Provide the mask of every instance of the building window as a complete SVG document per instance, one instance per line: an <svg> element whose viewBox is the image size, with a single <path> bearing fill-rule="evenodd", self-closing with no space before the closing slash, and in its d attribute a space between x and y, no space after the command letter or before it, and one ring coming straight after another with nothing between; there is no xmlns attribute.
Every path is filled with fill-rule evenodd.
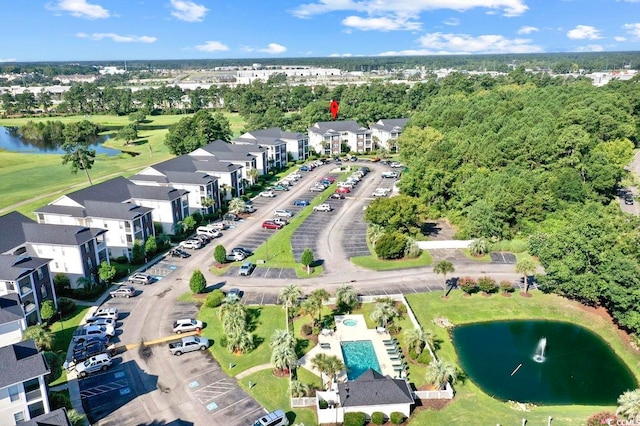
<svg viewBox="0 0 640 426"><path fill-rule="evenodd" d="M19 400L20 396L20 388L16 385L9 387L8 392L9 390L10 401L15 401Z"/></svg>
<svg viewBox="0 0 640 426"><path fill-rule="evenodd" d="M42 397L39 380L36 378L30 380L23 383L27 399L27 401L32 401L38 399Z"/></svg>
<svg viewBox="0 0 640 426"><path fill-rule="evenodd" d="M47 293L47 289L45 285L43 285L45 284L41 285L41 294L43 298L46 298L48 294Z"/></svg>
<svg viewBox="0 0 640 426"><path fill-rule="evenodd" d="M40 401L39 402L32 404L28 406L29 412L30 417L32 418L45 414L44 402Z"/></svg>
<svg viewBox="0 0 640 426"><path fill-rule="evenodd" d="M43 280L44 278L44 273L42 268L38 268L40 269L37 269L37 276L39 281Z"/></svg>
<svg viewBox="0 0 640 426"><path fill-rule="evenodd" d="M16 424L22 423L25 421L24 412L17 412L19 413L14 413L13 417Z"/></svg>

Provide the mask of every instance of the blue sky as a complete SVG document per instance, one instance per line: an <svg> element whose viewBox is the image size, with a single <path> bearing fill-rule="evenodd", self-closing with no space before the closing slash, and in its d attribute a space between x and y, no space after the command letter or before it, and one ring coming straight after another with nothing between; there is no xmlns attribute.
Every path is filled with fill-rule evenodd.
<svg viewBox="0 0 640 426"><path fill-rule="evenodd" d="M640 51L640 0L226 0L2 0L1 5L0 62L26 61L121 60L133 59L250 58L458 54L620 51Z"/></svg>

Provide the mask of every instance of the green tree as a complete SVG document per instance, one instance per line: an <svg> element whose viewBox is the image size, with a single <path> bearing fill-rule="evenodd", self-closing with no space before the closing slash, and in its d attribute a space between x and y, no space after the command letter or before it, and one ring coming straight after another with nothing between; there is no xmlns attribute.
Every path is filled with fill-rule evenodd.
<svg viewBox="0 0 640 426"><path fill-rule="evenodd" d="M225 247L221 244L217 244L214 250L214 258L217 263L222 264L226 262L226 251Z"/></svg>
<svg viewBox="0 0 640 426"><path fill-rule="evenodd" d="M51 350L55 339L55 335L50 331L46 330L43 326L39 325L34 325L26 328L23 334L23 340L34 340L35 344L39 351L46 351Z"/></svg>
<svg viewBox="0 0 640 426"><path fill-rule="evenodd" d="M302 295L302 291L299 287L294 284L290 284L280 290L278 296L278 301L283 304L286 314L286 323L288 328L288 323L290 318L289 313L289 309L292 308L298 304L299 299Z"/></svg>
<svg viewBox="0 0 640 426"><path fill-rule="evenodd" d="M310 386L297 380L292 380L290 385L291 389L291 396L295 398L300 398L305 397L309 395L311 390Z"/></svg>
<svg viewBox="0 0 640 426"><path fill-rule="evenodd" d="M137 265L144 263L145 259L145 250L144 246L140 240L135 240L134 244L132 248L131 257L131 263Z"/></svg>
<svg viewBox="0 0 640 426"><path fill-rule="evenodd" d="M64 129L64 141L62 148L65 152L62 158L62 165L70 163L72 173L75 174L80 170L84 170L91 186L92 182L89 172L95 161L95 150L90 148L91 143L97 134L98 130L97 126L86 120L79 122L74 122L66 125Z"/></svg>
<svg viewBox="0 0 640 426"><path fill-rule="evenodd" d="M191 231L196 228L197 224L197 222L195 218L191 215L184 218L183 222L183 226L187 227L186 228L186 230Z"/></svg>
<svg viewBox="0 0 640 426"><path fill-rule="evenodd" d="M314 323L318 321L321 316L322 310L322 305L320 301L315 298L309 297L302 302L300 306L300 315L310 315ZM316 315L318 318L317 320Z"/></svg>
<svg viewBox="0 0 640 426"><path fill-rule="evenodd" d="M116 139L120 139L125 141L125 145L128 145L135 140L138 139L138 129L136 123L132 123L127 125L120 129L116 135Z"/></svg>
<svg viewBox="0 0 640 426"><path fill-rule="evenodd" d="M46 383L49 384L57 379L61 377L64 360L62 353L58 354L52 351L44 351L43 354L45 358L51 372L45 378Z"/></svg>
<svg viewBox="0 0 640 426"><path fill-rule="evenodd" d="M398 231L410 234L416 234L419 230L425 214L425 209L417 198L405 195L398 195L400 196L378 198L371 202L365 211L365 219L368 223L380 225L388 231Z"/></svg>
<svg viewBox="0 0 640 426"><path fill-rule="evenodd" d="M374 310L370 313L370 318L378 324L386 328L389 321L390 321L399 314L391 302L383 302L381 303L376 303Z"/></svg>
<svg viewBox="0 0 640 426"><path fill-rule="evenodd" d="M352 285L344 284L336 290L336 302L338 307L340 311L344 311L349 312L354 309L359 305L359 301L358 296Z"/></svg>
<svg viewBox="0 0 640 426"><path fill-rule="evenodd" d="M57 311L54 302L51 300L45 300L42 304L41 306L40 315L43 321L48 322L57 314Z"/></svg>
<svg viewBox="0 0 640 426"><path fill-rule="evenodd" d="M246 203L242 198L237 197L230 200L228 206L228 211L231 213L236 214L245 213Z"/></svg>
<svg viewBox="0 0 640 426"><path fill-rule="evenodd" d="M317 306L317 310L315 311L318 315L317 319L318 323L321 321L322 313L323 302L327 302L330 298L330 294L324 289L320 288L313 291L305 302L309 300L314 301L316 306Z"/></svg>
<svg viewBox="0 0 640 426"><path fill-rule="evenodd" d="M470 244L468 248L471 254L471 255L480 257L487 253L488 249L488 245L486 240L482 239L474 239Z"/></svg>
<svg viewBox="0 0 640 426"><path fill-rule="evenodd" d="M165 138L165 145L167 145L171 153L175 155L181 155L189 153L205 145L218 139L229 141L232 135L229 122L223 114L218 112L212 116L210 113L204 110L200 110L192 116L184 118L170 128Z"/></svg>
<svg viewBox="0 0 640 426"><path fill-rule="evenodd" d="M616 411L616 414L623 417L628 420L636 420L640 419L640 389L635 389L637 390L628 391L622 394L618 399L618 407Z"/></svg>
<svg viewBox="0 0 640 426"><path fill-rule="evenodd" d="M145 111L141 110L130 113L128 116L128 119L136 124L138 124L143 123L146 119L146 115Z"/></svg>
<svg viewBox="0 0 640 426"><path fill-rule="evenodd" d="M525 293L528 293L529 287L529 276L535 272L537 268L537 266L533 260L529 259L522 259L516 263L515 270L518 273L524 274L523 275L525 289Z"/></svg>
<svg viewBox="0 0 640 426"><path fill-rule="evenodd" d="M116 267L112 265L105 261L102 261L98 270L98 276L102 282L110 283L115 277L117 273Z"/></svg>
<svg viewBox="0 0 640 426"><path fill-rule="evenodd" d="M204 276L200 270L196 269L192 274L189 284L191 289L192 293L196 294L200 294L205 290L206 286L206 280Z"/></svg>
<svg viewBox="0 0 640 426"><path fill-rule="evenodd" d="M149 236L145 243L145 248L144 246L145 252L149 255L153 255L157 252L158 248L158 245L156 241L156 237L154 235L150 235L152 236Z"/></svg>
<svg viewBox="0 0 640 426"><path fill-rule="evenodd" d="M274 369L281 372L289 372L297 363L297 357L295 352L296 340L287 330L275 330L271 338L269 345L272 350L271 363Z"/></svg>
<svg viewBox="0 0 640 426"><path fill-rule="evenodd" d="M403 257L407 243L407 237L400 232L389 232L384 234L376 241L375 250L377 256L382 259L398 259Z"/></svg>
<svg viewBox="0 0 640 426"><path fill-rule="evenodd" d="M305 248L301 256L301 263L306 267L308 276L310 273L310 269L311 265L313 265L315 261L313 253L310 248Z"/></svg>
<svg viewBox="0 0 640 426"><path fill-rule="evenodd" d="M312 367L319 371L322 379L327 374L328 382L326 383L322 380L324 389L328 389L329 388L334 377L341 371L346 369L344 363L335 356L330 356L323 353L319 353L311 359L311 363Z"/></svg>
<svg viewBox="0 0 640 426"><path fill-rule="evenodd" d="M416 328L412 328L405 331L405 341L406 345L418 355L420 355L425 347L432 344L434 336L430 331Z"/></svg>
<svg viewBox="0 0 640 426"><path fill-rule="evenodd" d="M441 360L431 361L427 369L426 378L427 382L433 385L438 389L442 389L448 381L455 383L457 376L457 372L453 364Z"/></svg>
<svg viewBox="0 0 640 426"><path fill-rule="evenodd" d="M433 271L434 273L443 275L443 287L446 288L446 276L451 273L455 272L455 268L451 262L446 260L442 260L434 265Z"/></svg>
<svg viewBox="0 0 640 426"><path fill-rule="evenodd" d="M68 276L62 273L56 273L56 274L53 279L55 289L57 294L61 294L64 290L70 288L70 284L71 284L70 280Z"/></svg>
<svg viewBox="0 0 640 426"><path fill-rule="evenodd" d="M241 354L249 352L254 349L255 345L253 336L249 331L243 330L238 332L229 334L227 336L227 349L232 352L237 354Z"/></svg>

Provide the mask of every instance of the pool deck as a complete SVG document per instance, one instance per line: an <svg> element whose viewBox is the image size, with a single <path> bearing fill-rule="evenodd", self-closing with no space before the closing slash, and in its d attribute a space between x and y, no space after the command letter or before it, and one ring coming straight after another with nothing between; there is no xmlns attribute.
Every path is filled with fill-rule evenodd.
<svg viewBox="0 0 640 426"><path fill-rule="evenodd" d="M387 332L380 332L375 329L368 329L363 315L341 315L335 317L336 330L330 335L326 329L318 337L318 344L304 356L299 360L299 365L320 376L319 371L313 368L311 364L311 359L315 357L318 353L337 356L340 360L344 361L341 349L341 342L346 341L354 341L371 340L383 375L394 378L399 377L399 373L394 370L394 365L403 362L396 360L392 360L383 341L392 338ZM346 371L342 371L337 378L338 382L343 382L347 381ZM356 324L352 326L348 326L344 324L344 320L355 320Z"/></svg>

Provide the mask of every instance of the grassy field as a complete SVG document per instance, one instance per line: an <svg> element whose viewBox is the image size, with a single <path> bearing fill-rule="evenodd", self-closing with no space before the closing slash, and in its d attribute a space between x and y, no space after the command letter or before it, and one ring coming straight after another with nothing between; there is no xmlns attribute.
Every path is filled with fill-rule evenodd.
<svg viewBox="0 0 640 426"><path fill-rule="evenodd" d="M54 352L63 354L62 356L66 358L67 351L69 347L73 334L73 333L85 316L89 308L78 306L73 314L68 316L61 321L57 321L50 326L50 330L54 333L54 340L52 349ZM63 367L61 376L51 383L50 386L54 386L67 382L66 373Z"/></svg>
<svg viewBox="0 0 640 426"><path fill-rule="evenodd" d="M0 192L4 195L0 201L0 214L15 210L31 217L34 210L67 193L89 186L86 175L82 172L75 175L70 172L69 165L61 165L61 155L19 153L0 151ZM99 155L89 173L94 184L119 176L129 177L145 167L168 159L172 157L164 143L164 138L170 126L186 115L168 115L164 116L149 116L147 122L140 125L139 140L125 147L123 141L111 139L103 145L136 154L132 155L124 153L114 156ZM29 120L37 121L58 120L65 122L71 122L86 119L113 130L130 123L126 117L96 115L87 117L79 116L33 119L35 118L4 119L0 120L0 126L19 126ZM234 137L239 135L244 123L241 117L236 114L226 114L231 124Z"/></svg>
<svg viewBox="0 0 640 426"><path fill-rule="evenodd" d="M600 335L632 370L638 379L640 375L640 356L628 347L615 328L604 318L586 310L579 304L554 295L547 295L536 292L532 298L524 298L516 294L508 298L498 295L484 297L478 294L468 297L462 296L461 292L453 292L448 300L441 299L442 291L433 293L408 295L407 299L422 326L435 334L438 349L437 354L440 359L457 362L457 356L449 335L446 330L435 325L432 320L437 317L444 317L456 324L495 320L526 319L544 319L564 321L582 325ZM576 425L585 424L588 417L593 414L604 410L615 411L615 407L569 405L565 406L536 406L529 412L516 411L509 404L494 399L487 395L470 380L454 385L456 395L453 401L439 411L427 410L419 411L411 418L410 425L440 425L451 424L480 425L519 425L525 417L530 425L545 425L549 415L553 417L553 424L562 425ZM413 383L419 382L415 374L410 377Z"/></svg>

